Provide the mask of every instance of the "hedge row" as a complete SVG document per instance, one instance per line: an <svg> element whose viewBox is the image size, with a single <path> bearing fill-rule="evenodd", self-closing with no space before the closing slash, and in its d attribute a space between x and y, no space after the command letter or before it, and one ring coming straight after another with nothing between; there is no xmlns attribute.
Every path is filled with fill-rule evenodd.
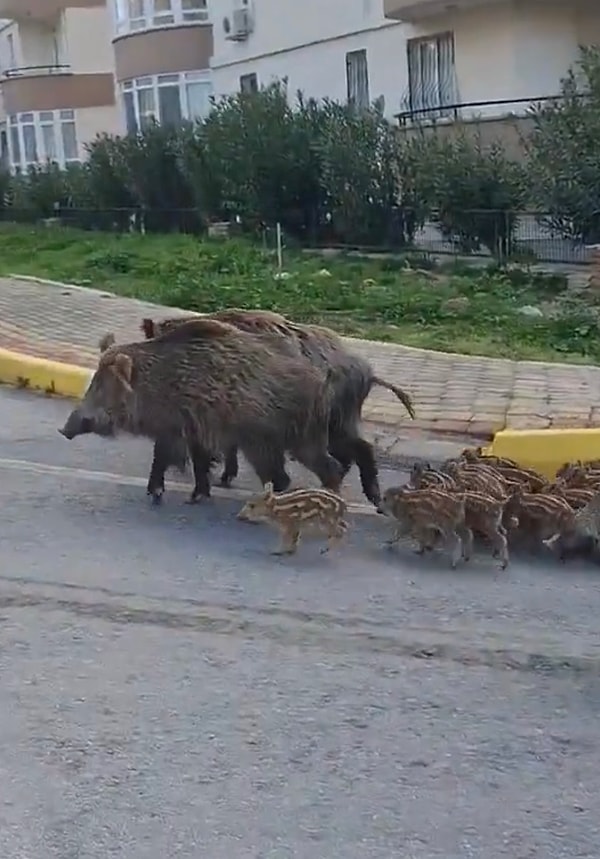
<svg viewBox="0 0 600 859"><path fill-rule="evenodd" d="M1 176L5 218L32 220L67 212L73 224L103 229L126 228L131 212L143 209L145 230L201 231L213 221L235 221L247 232L280 222L287 235L301 242L334 242L365 245L409 246L417 229L433 219L446 237L458 242L465 251L486 247L495 253L508 251L516 223L515 214L527 207L550 213L551 224L560 235L579 240L599 240L600 188L600 51L585 48L577 65L563 82L561 100L537 106L526 162L511 161L498 143L484 150L477 141L460 134L453 140L430 135L405 140L376 107L362 114L336 102L305 100L300 93L293 107L287 102L285 83L276 83L256 94L240 94L218 101L205 121L179 128L154 126L137 135L97 138L89 147L89 161L61 172L57 167L31 169L25 176Z"/></svg>

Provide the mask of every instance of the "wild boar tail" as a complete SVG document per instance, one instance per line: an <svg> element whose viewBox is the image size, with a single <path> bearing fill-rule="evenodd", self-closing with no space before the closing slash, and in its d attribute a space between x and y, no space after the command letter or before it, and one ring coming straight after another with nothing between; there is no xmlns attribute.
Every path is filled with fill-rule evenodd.
<svg viewBox="0 0 600 859"><path fill-rule="evenodd" d="M372 384L385 388L395 394L398 399L402 402L412 419L416 418L411 396L401 388L390 383L376 376L374 376L372 380Z"/></svg>

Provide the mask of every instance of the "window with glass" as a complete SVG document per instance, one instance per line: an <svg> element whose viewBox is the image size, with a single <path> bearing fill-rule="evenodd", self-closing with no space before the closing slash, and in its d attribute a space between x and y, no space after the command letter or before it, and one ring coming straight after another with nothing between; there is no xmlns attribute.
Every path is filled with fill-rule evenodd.
<svg viewBox="0 0 600 859"><path fill-rule="evenodd" d="M33 165L53 162L64 168L69 164L80 161L74 110L61 110L20 113L8 117L9 134L7 143L11 168L16 171L22 171Z"/></svg>
<svg viewBox="0 0 600 859"><path fill-rule="evenodd" d="M200 23L208 21L208 15L207 0L113 0L115 27L118 34L156 27Z"/></svg>
<svg viewBox="0 0 600 859"><path fill-rule="evenodd" d="M368 109L370 105L368 68L367 53L366 49L362 49L346 53L346 70L347 98L348 104L357 110L364 111Z"/></svg>
<svg viewBox="0 0 600 859"><path fill-rule="evenodd" d="M449 32L428 37L408 40L407 47L410 110L416 112L423 111L431 118L448 114L448 108L457 101L454 34Z"/></svg>
<svg viewBox="0 0 600 859"><path fill-rule="evenodd" d="M148 76L125 82L120 87L127 132L134 133L146 128L151 122L155 121L161 124L179 125L185 120L193 121L207 116L211 107L212 85L209 72L191 72L187 73Z"/></svg>
<svg viewBox="0 0 600 859"><path fill-rule="evenodd" d="M247 73L249 74L242 75L239 80L241 93L249 94L258 92L259 87L258 84L258 78L256 73Z"/></svg>

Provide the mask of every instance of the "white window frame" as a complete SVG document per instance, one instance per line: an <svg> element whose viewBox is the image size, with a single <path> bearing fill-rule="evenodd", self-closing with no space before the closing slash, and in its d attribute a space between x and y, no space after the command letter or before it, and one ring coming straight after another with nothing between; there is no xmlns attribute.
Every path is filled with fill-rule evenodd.
<svg viewBox="0 0 600 859"><path fill-rule="evenodd" d="M456 80L455 50L454 35L453 31L445 31L421 38L407 40L407 53L409 88L409 100L410 110L417 114L422 111L422 119L426 121L452 114L451 105L455 104L458 98ZM427 67L423 61L424 54L429 54L431 61Z"/></svg>
<svg viewBox="0 0 600 859"><path fill-rule="evenodd" d="M132 14L132 6L129 0L112 0L115 35L119 36L144 30L176 26L195 25L208 22L209 18L208 0L195 0L198 4L198 8L187 9L186 4L190 0L168 0L170 6L167 10L158 8L165 0L130 0L141 4L142 14Z"/></svg>
<svg viewBox="0 0 600 859"><path fill-rule="evenodd" d="M212 79L210 70L175 73L168 73L141 77L123 82L120 86L121 103L124 116L126 115L123 99L125 93L132 93L135 122L137 132L143 128L144 120L152 116L156 121L160 122L159 109L160 111L159 90L162 86L172 88L177 85L179 92L181 119L191 121L202 117L190 117L187 88L189 84L198 83L206 84L212 96ZM143 90L152 90L154 111L145 113L140 110L139 93Z"/></svg>
<svg viewBox="0 0 600 859"><path fill-rule="evenodd" d="M29 166L42 166L49 161L56 164L63 169L70 165L80 163L79 150L80 145L77 129L76 112L70 108L61 110L26 112L8 115L8 146L11 172L25 172ZM63 125L74 125L78 151L77 158L66 158L63 141ZM26 157L24 141L24 127L33 127L35 136L36 160L31 160ZM42 128L53 127L55 157L50 157L46 151ZM17 132L19 148L19 159L15 157L13 142L13 129Z"/></svg>

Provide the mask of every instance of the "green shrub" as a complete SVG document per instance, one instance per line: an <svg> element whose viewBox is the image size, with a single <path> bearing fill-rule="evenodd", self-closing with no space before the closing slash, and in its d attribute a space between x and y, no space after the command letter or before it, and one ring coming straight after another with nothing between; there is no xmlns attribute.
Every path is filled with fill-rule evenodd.
<svg viewBox="0 0 600 859"><path fill-rule="evenodd" d="M578 61L561 83L561 98L547 101L537 106L533 112L535 128L529 143L529 161L536 197L540 211L549 214L548 223L553 230L565 238L590 243L600 243L600 47L583 47Z"/></svg>
<svg viewBox="0 0 600 859"><path fill-rule="evenodd" d="M496 143L484 149L479 139L472 140L462 132L454 139L425 135L409 145L420 153L416 181L420 188L420 196L426 200L431 211L431 217L447 240L455 242L463 253L471 253L485 248L496 257L504 258L510 254L514 245L514 234L518 221L518 214L527 200L525 171L522 165L507 158L501 145Z"/></svg>
<svg viewBox="0 0 600 859"><path fill-rule="evenodd" d="M334 243L366 247L406 248L412 244L416 232L433 214L445 237L455 240L465 252L483 247L503 257L509 251L516 221L514 213L524 201L523 171L506 157L497 145L488 151L462 137L454 142L429 137L404 143L377 103L364 112L330 100L305 99L299 92L293 105L288 100L285 80L253 93L232 95L217 101L205 121L179 127L151 125L140 133L123 136L99 135L88 147L89 158L83 166L62 172L55 167L38 168L7 181L6 201L16 216L29 221L49 217L59 208L66 224L99 230L202 233L211 221L233 220L250 236L280 223L291 243L310 244Z"/></svg>

